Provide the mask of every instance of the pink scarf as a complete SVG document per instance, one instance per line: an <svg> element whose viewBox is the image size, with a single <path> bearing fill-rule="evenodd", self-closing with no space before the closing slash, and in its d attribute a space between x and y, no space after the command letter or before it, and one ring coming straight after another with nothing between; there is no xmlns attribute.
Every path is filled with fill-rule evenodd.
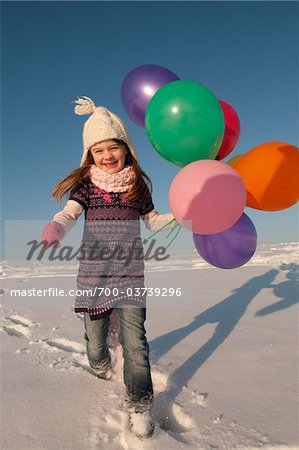
<svg viewBox="0 0 299 450"><path fill-rule="evenodd" d="M120 171L114 174L111 174L99 168L93 164L90 168L90 178L94 185L107 192L125 192L129 190L133 183L135 176L135 174L131 166L126 166Z"/></svg>

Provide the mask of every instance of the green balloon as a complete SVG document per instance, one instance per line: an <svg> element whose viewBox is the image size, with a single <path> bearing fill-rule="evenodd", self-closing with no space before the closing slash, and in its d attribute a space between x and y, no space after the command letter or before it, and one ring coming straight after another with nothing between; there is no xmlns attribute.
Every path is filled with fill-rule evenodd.
<svg viewBox="0 0 299 450"><path fill-rule="evenodd" d="M223 112L220 103L211 91L197 82L185 80L178 80L165 85L157 91L150 101L146 110L145 121L145 127L148 138L155 150L164 158L182 167L194 161L202 159L215 159L222 142L225 125Z"/></svg>

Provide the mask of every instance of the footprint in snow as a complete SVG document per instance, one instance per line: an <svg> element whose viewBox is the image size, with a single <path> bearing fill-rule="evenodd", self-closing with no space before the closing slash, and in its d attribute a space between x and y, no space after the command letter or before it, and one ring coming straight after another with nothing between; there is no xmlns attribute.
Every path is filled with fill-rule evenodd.
<svg viewBox="0 0 299 450"><path fill-rule="evenodd" d="M42 344L48 351L52 351L56 352L61 350L68 353L72 353L72 358L70 359L66 357L62 358L58 358L57 360L50 364L50 367L65 367L69 368L73 367L82 369L86 371L95 376L96 376L93 370L90 366L87 357L84 345L80 343L73 341L68 340L64 338L48 339L49 338L41 340Z"/></svg>
<svg viewBox="0 0 299 450"><path fill-rule="evenodd" d="M182 433L189 429L193 428L196 426L192 418L185 412L181 406L167 398L167 394L163 393L157 396L157 398L154 404L153 413L156 421L159 425L161 429L175 433Z"/></svg>
<svg viewBox="0 0 299 450"><path fill-rule="evenodd" d="M56 348L60 350L67 351L65 352L84 354L85 352L85 347L81 344L80 343L63 338L56 338L52 339L47 339L43 340L48 346Z"/></svg>
<svg viewBox="0 0 299 450"><path fill-rule="evenodd" d="M39 327L40 325L25 317L17 314L13 314L4 316L4 323L1 330L5 332L10 336L26 338L29 340L29 345L38 345L48 351L53 352L63 351L74 354L72 360L66 361L66 364L76 367L80 367L83 369L93 373L89 366L85 353L85 346L80 343L63 338L56 338L50 339L46 337L41 339L37 338L32 340L31 329L33 327ZM16 353L28 353L30 352L27 347L17 349ZM63 360L67 358L60 358L49 365L53 366L60 365Z"/></svg>
<svg viewBox="0 0 299 450"><path fill-rule="evenodd" d="M40 325L25 317L17 314L12 314L4 317L4 323L1 330L5 332L10 336L25 338L29 339L29 345L37 345L42 349L53 354L62 351L71 354L71 358L67 357L61 357L51 362L50 363L50 367L64 368L79 368L86 371L95 376L96 376L89 364L86 354L86 349L84 344L64 338L50 338L46 337L33 339L31 332L31 327L40 327ZM26 346L17 350L16 353L31 353Z"/></svg>
<svg viewBox="0 0 299 450"><path fill-rule="evenodd" d="M29 319L26 318L22 316L14 314L16 315L14 315L5 316L4 319L5 322L3 326L2 325L2 330L8 334L10 336L12 336L30 338L31 334L31 332L29 328L37 325Z"/></svg>
<svg viewBox="0 0 299 450"><path fill-rule="evenodd" d="M2 328L2 330L8 334L10 336L22 337L29 338L30 336L31 335L29 330L27 329L23 329L25 328L20 325L10 326L5 326L5 324Z"/></svg>
<svg viewBox="0 0 299 450"><path fill-rule="evenodd" d="M13 315L5 316L4 319L5 321L9 321L15 324L17 324L21 325L25 327L31 327L35 325L37 325L32 321L22 316L15 314Z"/></svg>

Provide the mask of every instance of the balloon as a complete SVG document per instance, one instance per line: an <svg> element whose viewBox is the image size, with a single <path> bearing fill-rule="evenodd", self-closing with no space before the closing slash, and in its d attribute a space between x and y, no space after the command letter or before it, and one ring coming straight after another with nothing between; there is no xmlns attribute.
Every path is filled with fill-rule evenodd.
<svg viewBox="0 0 299 450"><path fill-rule="evenodd" d="M223 232L209 235L193 234L193 238L196 249L201 256L210 264L218 268L229 269L240 267L249 261L255 252L257 244L257 234L254 225L248 216L244 212L237 222L231 227Z"/></svg>
<svg viewBox="0 0 299 450"><path fill-rule="evenodd" d="M235 147L238 141L240 133L240 121L237 113L232 106L222 100L218 100L221 106L223 111L225 123L225 128L223 140L220 148L217 155L216 159L221 160L225 158Z"/></svg>
<svg viewBox="0 0 299 450"><path fill-rule="evenodd" d="M164 158L180 166L184 166L194 161L201 159L215 159L221 144L224 132L224 116L220 105L216 97L205 87L194 81L179 80L170 83L160 88L150 101L146 111L145 121L145 125L147 136L155 150Z"/></svg>
<svg viewBox="0 0 299 450"><path fill-rule="evenodd" d="M230 227L238 220L242 213L245 206L246 198L246 188L241 178L234 169L222 162L213 160L202 160L191 163L179 171L171 183L169 191L169 205L172 212L176 219L181 225L195 233L206 234L211 234L220 232Z"/></svg>
<svg viewBox="0 0 299 450"><path fill-rule="evenodd" d="M240 159L241 159L244 154L239 154L231 158L227 161L226 160L226 164L230 165L231 167L235 167L235 166Z"/></svg>
<svg viewBox="0 0 299 450"><path fill-rule="evenodd" d="M236 163L235 169L241 176L247 188L247 206L260 210L267 211L276 211L285 209L295 204L299 198L299 150L297 146L282 142L270 142L259 145L248 152Z"/></svg>
<svg viewBox="0 0 299 450"><path fill-rule="evenodd" d="M149 102L156 91L166 84L179 79L177 75L163 66L151 64L139 66L129 72L122 83L121 92L122 103L126 111L132 120L140 126L144 127L144 122L145 112Z"/></svg>

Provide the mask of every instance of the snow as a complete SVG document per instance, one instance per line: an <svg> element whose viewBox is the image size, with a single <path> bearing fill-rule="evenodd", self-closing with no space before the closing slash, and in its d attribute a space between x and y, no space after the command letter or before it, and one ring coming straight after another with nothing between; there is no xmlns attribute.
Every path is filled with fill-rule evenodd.
<svg viewBox="0 0 299 450"><path fill-rule="evenodd" d="M143 437L149 434L153 428L152 427L152 421L151 417L149 413L136 413L132 411L129 415L130 417L130 424L129 426L136 436L141 436Z"/></svg>
<svg viewBox="0 0 299 450"><path fill-rule="evenodd" d="M169 449L270 450L299 449L298 422L298 278L298 243L283 243L261 246L248 264L236 270L224 270L213 268L197 257L191 270L186 261L190 255L179 256L168 261L163 271L148 266L147 275L148 284L154 286L174 276L192 279L192 301L185 305L163 308L156 302L148 307L146 327L151 351L151 361L155 398L153 413L157 423L153 437L142 442L127 430L127 416L123 406L122 356L120 346L113 349L114 376L108 381L97 378L90 367L86 356L82 315L73 313L72 297L10 297L9 290L17 286L22 289L41 288L46 285L65 287L75 283L76 267L65 269L39 264L30 269L15 261L2 261L1 268L0 314L1 318L1 448L6 450L21 449L111 450Z"/></svg>

